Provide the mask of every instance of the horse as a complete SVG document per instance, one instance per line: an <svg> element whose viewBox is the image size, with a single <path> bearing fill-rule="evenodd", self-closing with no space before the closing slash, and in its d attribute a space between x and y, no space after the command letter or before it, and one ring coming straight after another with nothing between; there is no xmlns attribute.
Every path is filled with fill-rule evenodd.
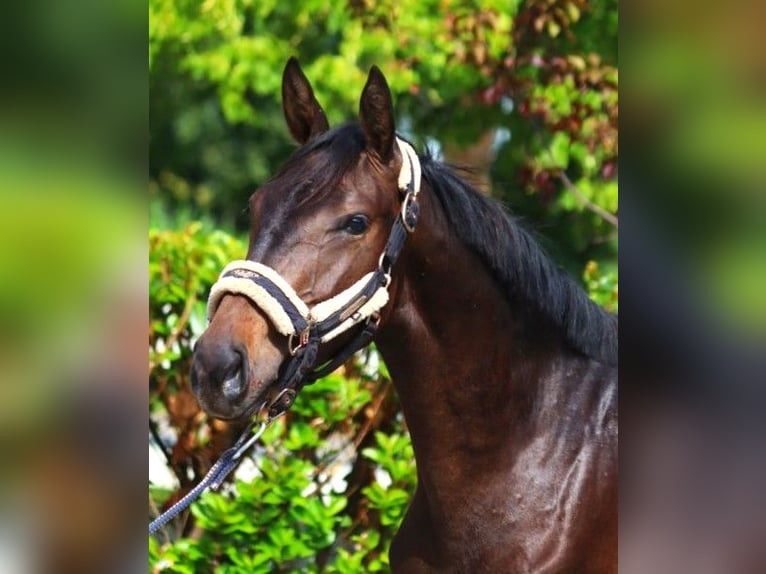
<svg viewBox="0 0 766 574"><path fill-rule="evenodd" d="M224 274L209 307L210 323L193 350L192 385L202 408L213 417L235 420L247 419L266 404L288 408L314 364L330 362L332 367L372 337L389 370L412 440L418 479L416 491L389 551L393 573L617 572L617 317L593 303L577 283L548 258L533 236L496 201L475 190L456 170L427 153L419 154L396 133L392 95L381 69L372 66L361 95L358 122L331 128L308 80L295 59L289 59L283 74L282 92L285 120L299 146L278 173L249 198L251 225L247 259Z"/></svg>

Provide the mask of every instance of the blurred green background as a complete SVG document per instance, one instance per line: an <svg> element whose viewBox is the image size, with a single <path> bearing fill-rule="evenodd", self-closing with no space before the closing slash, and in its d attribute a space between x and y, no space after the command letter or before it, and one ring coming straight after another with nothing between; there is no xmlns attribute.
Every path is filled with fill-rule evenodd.
<svg viewBox="0 0 766 574"><path fill-rule="evenodd" d="M551 253L578 277L595 261L600 267L588 276L590 291L607 303L613 296L611 226L592 210L597 205L613 213L608 186L614 186L617 104L615 86L599 87L600 73L616 71L616 2L554 2L463 4L349 2L335 6L266 2L34 2L7 3L0 24L3 82L0 98L0 441L4 462L0 476L0 569L12 572L130 572L146 569L146 353L148 325L147 213L155 234L167 233L166 247L226 257L242 255L245 199L292 151L278 106L278 79L287 55L299 56L333 121L353 116L368 65L379 64L393 84L400 129L419 144L438 145L447 158L479 167L488 185L536 230ZM622 343L645 315L694 303L694 313L717 317L716 323L649 331L663 345L687 341L703 331L740 347L731 331L756 331L759 350L766 330L766 101L763 3L656 0L620 5L620 67L623 71L620 175L623 223L621 253L623 290L637 301L632 315L621 308L621 364L628 349ZM719 525L735 537L740 529L718 519L701 521L697 511L670 536L665 515L638 518L665 548L659 552L638 535L638 561L654 557L672 571L711 570L709 554L728 545L726 536L688 538L702 522ZM683 284L673 291L634 251L645 249L662 254ZM676 479L680 502L697 495L681 512L721 498L704 486ZM361 540L348 559L372 562L380 553L380 540ZM747 444L735 443L732 452L763 457L761 432ZM395 497L373 499L390 521L401 505ZM643 435L657 427L621 421L623 436ZM372 430L368 451L402 452L399 443L378 443ZM184 312L175 301L169 315L151 313L163 325ZM593 203L589 207L561 181L562 173ZM660 447L680 432L670 427L659 434ZM353 424L365 425L371 412L391 413L374 405ZM660 472L670 464L667 458L641 467ZM210 269L193 288L204 298ZM184 278L193 267L178 263L173 275ZM181 383L185 365L169 359ZM718 387L734 395L732 375ZM629 459L631 447L621 442L621 461ZM621 464L621 476L635 476L635 469ZM752 374L753 385L762 385L763 372ZM153 278L152 289L172 289ZM335 533L332 515L321 522ZM621 524L621 543L632 536ZM154 262L170 257L154 249ZM383 430L387 437L399 432L395 425ZM620 518L633 516L621 503ZM679 562L667 565L671 548ZM689 432L710 428L706 420ZM184 551L181 541L166 552ZM663 570L655 563L639 571Z"/></svg>

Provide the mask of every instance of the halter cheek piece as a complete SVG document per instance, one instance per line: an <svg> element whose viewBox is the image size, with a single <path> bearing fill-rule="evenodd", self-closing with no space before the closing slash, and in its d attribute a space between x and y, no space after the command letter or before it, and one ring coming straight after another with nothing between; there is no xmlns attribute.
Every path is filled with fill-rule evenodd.
<svg viewBox="0 0 766 574"><path fill-rule="evenodd" d="M225 294L238 294L246 297L265 313L279 333L288 337L290 357L282 367L280 376L276 383L277 395L268 406L271 419L288 410L302 387L333 371L358 350L368 345L374 336L380 320L380 311L387 303L392 268L398 257L408 235L414 231L419 213L417 197L420 188L421 172L420 163L414 150L406 141L396 138L403 160L398 179L399 189L403 195L401 212L394 222L386 245L380 257L377 269L366 274L347 289L309 308L292 287L276 270L264 264L247 260L234 261L225 267L210 293L207 310L210 321ZM364 321L364 327L336 355L323 365L315 366L319 345L332 340Z"/></svg>

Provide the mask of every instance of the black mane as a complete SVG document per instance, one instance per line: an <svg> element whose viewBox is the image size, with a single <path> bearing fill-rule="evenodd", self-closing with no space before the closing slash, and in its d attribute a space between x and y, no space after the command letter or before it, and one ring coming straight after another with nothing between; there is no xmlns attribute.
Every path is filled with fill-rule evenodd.
<svg viewBox="0 0 766 574"><path fill-rule="evenodd" d="M617 317L590 300L583 288L547 256L532 235L508 214L498 201L483 195L457 176L453 169L427 154L420 156L423 178L433 190L455 235L481 258L512 301L523 303L522 308L531 310L536 320L546 321L571 347L583 354L611 365L617 365ZM345 125L322 134L298 149L279 174L289 174L299 202L318 200L331 190L343 175L354 166L365 145L361 129L354 125Z"/></svg>
<svg viewBox="0 0 766 574"><path fill-rule="evenodd" d="M529 232L509 215L499 202L480 193L456 175L454 170L429 155L420 156L423 176L439 200L450 226L458 238L481 258L512 300L523 302L564 336L566 342L579 352L610 365L617 365L617 317L590 300L583 288L549 258Z"/></svg>

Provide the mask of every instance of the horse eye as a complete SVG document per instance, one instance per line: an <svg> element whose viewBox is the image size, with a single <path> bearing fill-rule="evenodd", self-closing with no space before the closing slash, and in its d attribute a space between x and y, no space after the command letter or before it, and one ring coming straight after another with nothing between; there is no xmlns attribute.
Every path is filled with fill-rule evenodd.
<svg viewBox="0 0 766 574"><path fill-rule="evenodd" d="M353 235L361 235L367 230L369 226L369 222L366 216L360 214L356 214L348 218L344 226L344 230L349 233Z"/></svg>

